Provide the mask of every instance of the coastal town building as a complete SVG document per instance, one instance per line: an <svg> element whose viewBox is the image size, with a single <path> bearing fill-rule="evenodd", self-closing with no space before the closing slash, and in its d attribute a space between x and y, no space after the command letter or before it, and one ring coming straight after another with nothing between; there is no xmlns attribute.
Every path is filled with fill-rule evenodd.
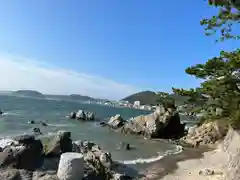
<svg viewBox="0 0 240 180"><path fill-rule="evenodd" d="M140 101L134 101L133 106L136 107L140 107L141 105Z"/></svg>

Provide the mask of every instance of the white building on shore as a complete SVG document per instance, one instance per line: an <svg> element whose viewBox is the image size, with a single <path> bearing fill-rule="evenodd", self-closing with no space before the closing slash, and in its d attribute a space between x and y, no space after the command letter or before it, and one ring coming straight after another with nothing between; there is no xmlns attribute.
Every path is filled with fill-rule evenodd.
<svg viewBox="0 0 240 180"><path fill-rule="evenodd" d="M141 105L140 101L135 101L133 105L135 107L140 107Z"/></svg>

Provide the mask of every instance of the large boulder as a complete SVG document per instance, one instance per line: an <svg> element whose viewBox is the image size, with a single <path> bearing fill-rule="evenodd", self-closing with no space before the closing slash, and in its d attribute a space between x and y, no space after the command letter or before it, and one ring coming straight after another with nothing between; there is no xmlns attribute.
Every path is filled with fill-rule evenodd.
<svg viewBox="0 0 240 180"><path fill-rule="evenodd" d="M43 163L43 146L40 140L35 139L34 136L28 135L24 135L22 136L18 136L18 137L14 139L19 141L17 142L24 147L22 148L21 148L16 152L15 157L17 158L17 162L16 167L20 169L24 169L33 170L40 167Z"/></svg>
<svg viewBox="0 0 240 180"><path fill-rule="evenodd" d="M6 146L0 154L0 163L1 167L14 167L20 169L34 170L35 169L40 167L43 163L43 146L40 140L35 140L34 136L28 135L23 135L15 138L15 141L19 142L17 143L19 144L13 144L9 146Z"/></svg>
<svg viewBox="0 0 240 180"><path fill-rule="evenodd" d="M141 134L147 137L152 138L177 138L181 136L183 136L185 127L185 125L181 123L179 115L175 109L169 109L171 108L165 109L162 108L157 111L148 115L142 115L135 117L132 121L125 124L122 129L122 132L127 133Z"/></svg>
<svg viewBox="0 0 240 180"><path fill-rule="evenodd" d="M189 128L188 133L186 136L181 139L182 141L183 142L188 144L194 147L196 147L200 145L206 145L213 144L219 140L223 139L225 136L228 130L228 126L227 124L223 122L216 121L214 122L208 122L203 124L199 126L194 126Z"/></svg>
<svg viewBox="0 0 240 180"><path fill-rule="evenodd" d="M82 153L84 158L84 165L85 175L84 179L95 179L114 180L118 180L133 179L125 174L119 173L119 167L120 165L113 161L110 153L102 149L96 144L94 142L90 141L82 140L84 141L75 141L73 147L74 147L73 151L78 153Z"/></svg>
<svg viewBox="0 0 240 180"><path fill-rule="evenodd" d="M121 115L118 114L110 118L109 122L108 120L108 125L113 128L115 128L113 129L119 128L123 126L125 121L123 119L121 116Z"/></svg>
<svg viewBox="0 0 240 180"><path fill-rule="evenodd" d="M90 112L79 109L77 113L73 112L70 113L68 117L71 119L83 120L84 121L88 120L91 121L95 120L95 116L93 112Z"/></svg>
<svg viewBox="0 0 240 180"><path fill-rule="evenodd" d="M48 157L60 157L61 154L67 152L72 152L73 146L72 148L71 132L63 131L59 131L57 134L47 146L45 154Z"/></svg>
<svg viewBox="0 0 240 180"><path fill-rule="evenodd" d="M18 159L17 168L21 169L25 169L32 170L41 167L41 166L43 163L43 146L40 140L36 140L32 143L24 146L26 148L21 149L17 154Z"/></svg>

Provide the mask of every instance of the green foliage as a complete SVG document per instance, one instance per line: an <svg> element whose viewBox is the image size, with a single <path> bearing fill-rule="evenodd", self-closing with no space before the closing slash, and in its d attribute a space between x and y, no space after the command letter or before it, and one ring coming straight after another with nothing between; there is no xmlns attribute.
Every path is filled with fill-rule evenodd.
<svg viewBox="0 0 240 180"><path fill-rule="evenodd" d="M240 68L240 49L237 49L231 52L221 51L218 57L214 57L210 59L204 64L197 64L193 66L186 68L185 72L190 75L202 80L202 82L198 88L186 90L173 88L173 92L179 95L191 97L190 98L187 103L202 103L201 109L205 109L208 113L207 120L215 120L221 118L226 120L235 128L240 128ZM239 35L234 35L232 29L235 25L239 25L240 19L240 13L238 9L227 3L223 0L219 0L217 5L220 5L218 14L217 15L207 19L203 19L201 23L205 28L205 34L208 36L216 33L220 31L220 41L231 39L239 39ZM223 111L220 118L214 111L217 107ZM200 123L206 121L206 116L204 120L203 118Z"/></svg>
<svg viewBox="0 0 240 180"><path fill-rule="evenodd" d="M157 100L156 98L157 104L161 104L166 108L175 108L175 101L173 97L171 97L169 93L162 92L158 92L157 95Z"/></svg>
<svg viewBox="0 0 240 180"><path fill-rule="evenodd" d="M199 88L187 90L173 88L174 92L180 95L187 95L191 97L190 99L192 103L201 102L205 103L203 105L206 109L219 108L223 109L222 117L231 117L231 121L236 122L240 121L239 118L240 116L236 116L239 110L240 98L240 90L238 85L240 81L239 76L240 78L240 68L239 70L240 62L239 64L240 56L240 50L238 49L232 52L221 52L219 56L208 60L205 64L198 64L194 66L187 68L186 71L188 74L204 80ZM210 111L209 112L212 118L216 118L216 115Z"/></svg>
<svg viewBox="0 0 240 180"><path fill-rule="evenodd" d="M234 25L235 25L240 22L240 17L239 6L234 6L229 3L225 0L218 0L216 4L216 0L215 0L215 4L211 3L213 4L209 3L211 4L209 5L218 6L219 11L217 15L210 18L205 18L202 20L201 20L200 24L204 26L205 31L205 35L208 36L212 35L218 32L219 34L220 32L220 39L216 40L218 41L222 41L231 39L235 39L235 40L240 38L240 36L236 34L234 34L232 29Z"/></svg>

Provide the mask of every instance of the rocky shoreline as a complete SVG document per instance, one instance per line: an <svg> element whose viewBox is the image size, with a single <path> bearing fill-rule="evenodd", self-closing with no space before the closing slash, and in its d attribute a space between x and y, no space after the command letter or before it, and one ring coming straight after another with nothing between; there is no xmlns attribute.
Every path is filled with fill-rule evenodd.
<svg viewBox="0 0 240 180"><path fill-rule="evenodd" d="M130 120L125 120L120 116L122 115L118 115L111 117L108 123L104 123L101 125L110 127L110 128L125 134L135 134L144 136L146 138L153 138L174 139L178 139L184 136L186 132L185 129L185 124L181 122L180 117L176 108L175 107L167 108L160 106L156 111L150 114L146 115L142 115L135 117Z"/></svg>
<svg viewBox="0 0 240 180"><path fill-rule="evenodd" d="M59 171L64 171L60 167L59 162L63 156L68 156L68 153L75 153L83 156L83 164L84 174L82 179L88 180L124 180L137 178L124 173L126 166L112 160L110 153L102 149L96 144L93 142L84 140L72 142L70 132L60 131L52 140L45 144L42 144L41 140L36 139L31 135L22 135L10 140L1 148L0 157L0 180L5 180L68 180L67 177L59 177ZM66 171L70 171L72 169L66 169Z"/></svg>
<svg viewBox="0 0 240 180"><path fill-rule="evenodd" d="M225 136L229 127L218 121L206 123L200 126L190 127L187 133L185 129L185 124L182 124L178 113L174 107L168 108L159 107L156 111L150 114L135 117L130 120L125 120L119 115L111 117L107 123L101 122L100 124L111 129L119 133L139 135L156 141L160 140L165 142L183 146L184 151L181 153L167 156L160 160L148 164L150 167L139 172L125 165L113 160L110 153L103 149L93 142L85 140L72 141L71 136L71 132L63 131L59 131L53 138L46 142L37 139L32 135L21 135L7 141L9 143L1 144L0 153L0 180L73 180L67 177L63 178L61 174L71 174L67 176L77 176L76 180L81 179L90 180L116 180L139 179L146 180L152 179L147 171L153 165L159 168L161 163L168 165L168 161L174 163L187 159L191 159L190 154L193 153L194 158L200 158L199 151L204 152L210 150L206 147L212 147L219 143ZM94 114L80 110L78 113L71 113L68 118L81 121L95 121ZM163 174L162 177L167 176L166 166L163 172L158 169L153 171ZM211 173L211 169L209 170L200 169L198 173L202 174ZM77 162L79 170L74 173L74 165L68 166ZM123 148L127 150L131 149L131 144L123 144ZM40 125L47 126L41 122ZM29 122L30 125L36 122Z"/></svg>

